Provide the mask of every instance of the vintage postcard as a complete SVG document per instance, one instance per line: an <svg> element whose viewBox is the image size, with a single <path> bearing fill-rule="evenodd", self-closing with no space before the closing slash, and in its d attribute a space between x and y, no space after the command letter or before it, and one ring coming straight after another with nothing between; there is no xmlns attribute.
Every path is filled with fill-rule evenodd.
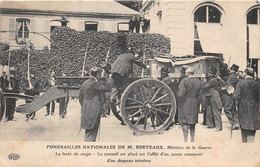
<svg viewBox="0 0 260 167"><path fill-rule="evenodd" d="M36 167L127 166L182 167L186 166L225 167L239 166L256 167L260 166L260 88L260 0L229 1L219 0L139 0L127 1L123 0L71 1L5 1L0 1L0 167Z"/></svg>

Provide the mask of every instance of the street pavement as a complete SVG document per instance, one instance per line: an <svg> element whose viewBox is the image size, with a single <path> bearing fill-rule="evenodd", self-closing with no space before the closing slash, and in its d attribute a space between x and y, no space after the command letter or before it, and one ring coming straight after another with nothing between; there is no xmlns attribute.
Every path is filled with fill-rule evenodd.
<svg viewBox="0 0 260 167"><path fill-rule="evenodd" d="M59 116L59 103L56 103L55 110L55 115L45 116L46 112L46 106L36 112L36 120L32 120L26 121L25 115L18 113L14 114L15 121L4 122L4 118L0 123L0 141L43 141L82 142L84 138L84 129L79 132L80 128L80 103L76 100L70 100L68 106L66 118L62 119ZM109 117L102 118L100 129L97 139L98 142L151 142L174 143L183 143L183 134L180 125L174 125L160 134L148 135L135 135L131 129L126 126L120 125L120 121L116 119L112 113ZM209 129L202 125L202 114L199 114L199 122L196 126L195 143L211 143L213 142L241 144L241 134L240 130L234 130L231 139L230 136L230 125L223 111L222 113L223 129L222 131L217 131L214 129ZM256 141L260 142L260 134L258 130L256 133ZM18 100L17 105L25 104L23 100Z"/></svg>

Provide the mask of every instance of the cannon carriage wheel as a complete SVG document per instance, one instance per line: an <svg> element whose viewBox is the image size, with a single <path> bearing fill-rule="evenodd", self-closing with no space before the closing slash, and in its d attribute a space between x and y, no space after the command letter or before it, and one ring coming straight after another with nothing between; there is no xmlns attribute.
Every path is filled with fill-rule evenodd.
<svg viewBox="0 0 260 167"><path fill-rule="evenodd" d="M171 123L175 115L176 111L176 100L174 94L170 88L164 83L160 81L152 79L146 78L148 79L141 79L134 82L127 87L122 95L120 107L122 117L126 125L131 129L138 134L154 134L159 133L166 129Z"/></svg>

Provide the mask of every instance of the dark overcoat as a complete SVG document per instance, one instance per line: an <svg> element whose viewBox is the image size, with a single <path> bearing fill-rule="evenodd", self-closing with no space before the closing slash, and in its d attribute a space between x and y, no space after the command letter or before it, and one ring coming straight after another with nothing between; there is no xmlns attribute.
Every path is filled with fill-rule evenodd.
<svg viewBox="0 0 260 167"><path fill-rule="evenodd" d="M103 93L105 92L109 92L113 83L113 79L109 79L106 85L103 85L97 81L94 77L90 77L90 79L86 80L81 86L80 90L79 99L81 106L81 128L84 129L93 129L94 126L97 120L100 116L102 111L103 99Z"/></svg>
<svg viewBox="0 0 260 167"><path fill-rule="evenodd" d="M179 122L189 124L195 124L198 122L199 104L199 98L201 98L201 92L202 82L193 78L185 78L180 82L179 87L179 89L177 95L178 96L180 101L181 101L180 109L178 114L178 118Z"/></svg>
<svg viewBox="0 0 260 167"><path fill-rule="evenodd" d="M233 95L233 97L237 102L238 100L238 115L241 129L254 130L259 130L260 128L260 111L259 98L260 88L259 83L251 78L247 78L244 80L239 81L236 87L236 89Z"/></svg>
<svg viewBox="0 0 260 167"><path fill-rule="evenodd" d="M121 75L121 76L128 75L133 72L132 71L133 63L137 64L137 65L142 67L144 68L146 67L143 63L139 61L134 58L134 54L132 53L125 53L120 55L119 55L115 61L111 64L111 73L117 73Z"/></svg>
<svg viewBox="0 0 260 167"><path fill-rule="evenodd" d="M223 106L221 98L219 92L219 82L216 78L212 78L201 88L203 88L203 92L205 93L209 93L215 102L217 107L219 110L222 109Z"/></svg>

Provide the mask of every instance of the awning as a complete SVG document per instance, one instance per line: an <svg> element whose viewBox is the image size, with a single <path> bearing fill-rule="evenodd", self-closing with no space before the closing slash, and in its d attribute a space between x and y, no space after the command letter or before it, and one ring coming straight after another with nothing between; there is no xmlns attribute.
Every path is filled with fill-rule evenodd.
<svg viewBox="0 0 260 167"><path fill-rule="evenodd" d="M260 25L256 25L250 24L248 25L249 31L249 58L254 59L260 59Z"/></svg>
<svg viewBox="0 0 260 167"><path fill-rule="evenodd" d="M197 27L198 34L199 38L202 48L203 52L208 53L223 53L223 49L225 45L224 43L225 43L223 36L223 28L222 24L216 23L196 23Z"/></svg>

